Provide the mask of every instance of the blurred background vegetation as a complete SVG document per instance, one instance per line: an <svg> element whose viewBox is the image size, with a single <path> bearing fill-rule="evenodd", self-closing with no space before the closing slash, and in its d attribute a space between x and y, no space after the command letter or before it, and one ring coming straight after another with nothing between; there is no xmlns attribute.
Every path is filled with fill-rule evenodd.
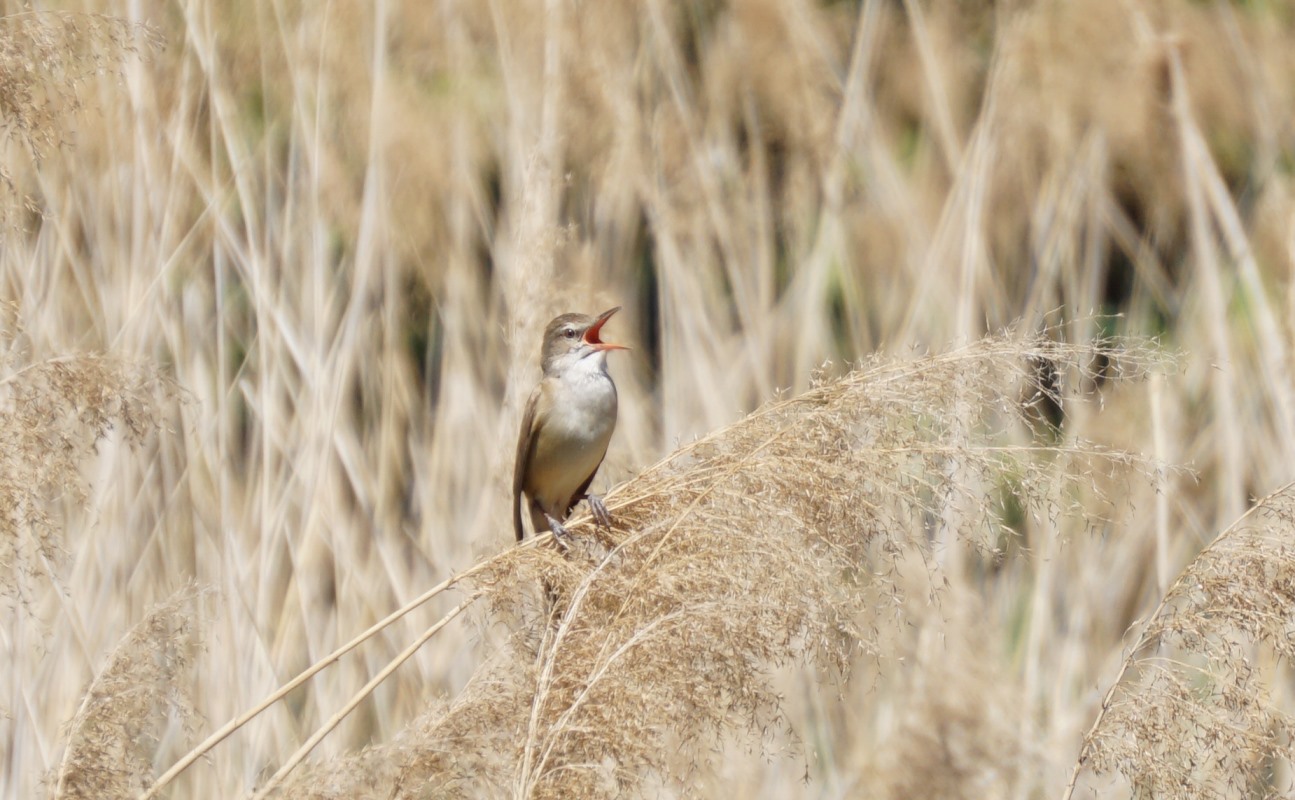
<svg viewBox="0 0 1295 800"><path fill-rule="evenodd" d="M1023 516L999 549L933 542L946 587L933 603L917 596L884 654L861 656L854 681L827 689L813 668L781 674L792 731L753 749L730 743L695 786L701 796L1037 797L1058 793L1126 645L1125 630L1152 608L1190 558L1260 496L1294 479L1295 7L1286 2L807 0L464 0L307 3L243 0L0 5L0 104L4 224L0 268L7 403L33 402L72 422L23 439L40 425L10 422L5 560L9 584L0 673L0 796L34 797L63 759L66 728L112 651L155 605L195 583L203 648L184 671L190 714L162 715L144 763L164 768L192 741L426 587L509 545L508 473L521 404L538 374L538 332L555 313L625 305L607 332L635 349L610 361L622 396L619 428L595 488L604 491L687 441L873 354L901 360L973 341L1011 324L1079 344L1101 335L1153 335L1182 358L1170 373L1104 393L1101 406L1056 410L1066 434L1191 469L1102 484L1113 504L1060 526ZM174 796L232 796L251 787L433 618L436 608L313 681L306 697L276 708L185 775ZM322 758L391 739L435 697L455 695L503 632L485 615L443 633L319 747ZM124 365L18 391L43 364L103 352ZM116 422L103 440L51 477L35 466L70 439L100 432L87 407ZM1294 711L1288 683L1274 677L1273 708ZM145 415L153 435L120 424Z"/></svg>

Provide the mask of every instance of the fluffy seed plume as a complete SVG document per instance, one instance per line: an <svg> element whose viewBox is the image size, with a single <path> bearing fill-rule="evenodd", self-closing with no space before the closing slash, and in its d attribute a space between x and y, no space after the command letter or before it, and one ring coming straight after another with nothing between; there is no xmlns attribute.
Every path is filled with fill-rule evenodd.
<svg viewBox="0 0 1295 800"><path fill-rule="evenodd" d="M138 795L151 777L157 743L173 717L184 725L192 718L191 703L181 687L187 685L199 634L194 622L203 593L188 586L149 612L118 644L87 691L69 729L60 766L52 781L55 798L123 798Z"/></svg>
<svg viewBox="0 0 1295 800"><path fill-rule="evenodd" d="M108 15L74 12L29 10L0 16L0 148L16 142L34 164L69 142L72 117L85 106L83 84L103 74L120 75L128 59L137 56L147 58L163 44L160 34L151 26ZM37 200L20 192L8 165L14 162L8 158L0 161L0 235L16 225L19 210L38 214Z"/></svg>
<svg viewBox="0 0 1295 800"><path fill-rule="evenodd" d="M1289 785L1277 776L1295 762L1295 726L1272 700L1271 672L1279 661L1289 663L1295 656L1295 484L1290 484L1259 502L1197 556L1174 583L1146 623L1103 702L1096 722L1088 733L1066 796L1073 794L1086 767L1097 773L1120 773L1140 796L1187 798L1288 796Z"/></svg>
<svg viewBox="0 0 1295 800"><path fill-rule="evenodd" d="M0 379L0 574L5 575L0 592L11 600L22 596L33 578L43 575L62 557L62 530L57 515L51 514L51 500L85 498L85 484L78 470L84 460L92 454L97 442L114 429L130 443L139 443L162 423L160 399L175 390L144 366L99 354L85 354L56 358L20 366L17 357L4 357L7 375Z"/></svg>
<svg viewBox="0 0 1295 800"><path fill-rule="evenodd" d="M394 742L324 768L299 773L287 791L290 796L443 796L610 797L666 782L684 791L719 742L732 737L758 742L785 722L772 676L780 665L812 660L829 674L844 675L875 629L898 614L896 564L901 555L923 553L945 527L957 541L983 544L986 528L999 527L1004 490L1026 508L1060 514L1076 487L1093 490L1095 470L1109 471L1133 459L1089 444L1040 445L1035 408L1043 400L1063 410L1078 398L1095 398L1108 378L1140 378L1162 358L1147 342L1099 341L1082 347L1004 334L944 355L899 362L874 361L791 400L776 402L680 450L607 496L616 530L598 533L586 520L575 523L578 544L566 555L550 547L522 547L499 556L471 579L491 600L493 617L513 620L518 631L455 699L425 715Z"/></svg>

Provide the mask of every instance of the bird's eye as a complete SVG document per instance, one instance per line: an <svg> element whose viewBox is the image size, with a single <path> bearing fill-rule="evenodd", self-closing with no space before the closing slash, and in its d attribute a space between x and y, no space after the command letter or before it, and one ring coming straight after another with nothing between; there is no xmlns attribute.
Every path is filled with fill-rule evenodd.
<svg viewBox="0 0 1295 800"><path fill-rule="evenodd" d="M569 339L573 339L575 337L576 333L575 329L569 327L564 330L564 336Z"/></svg>

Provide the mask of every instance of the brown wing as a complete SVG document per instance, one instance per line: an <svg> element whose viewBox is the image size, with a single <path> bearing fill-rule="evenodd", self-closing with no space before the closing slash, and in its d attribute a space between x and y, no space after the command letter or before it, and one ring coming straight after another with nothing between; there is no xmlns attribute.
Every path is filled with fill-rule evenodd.
<svg viewBox="0 0 1295 800"><path fill-rule="evenodd" d="M523 541L524 533L521 510L525 471L534 449L535 439L532 429L540 392L538 385L528 399L523 416L519 433L514 472L512 504L515 535L518 542Z"/></svg>

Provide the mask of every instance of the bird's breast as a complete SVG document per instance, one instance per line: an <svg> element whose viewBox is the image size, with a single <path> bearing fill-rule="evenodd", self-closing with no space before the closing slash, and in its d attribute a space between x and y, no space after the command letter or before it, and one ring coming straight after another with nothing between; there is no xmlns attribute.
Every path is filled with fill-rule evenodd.
<svg viewBox="0 0 1295 800"><path fill-rule="evenodd" d="M603 371L568 370L568 374L550 382L542 405L546 412L537 421L535 446L527 473L527 491L547 505L564 505L584 481L597 469L605 454L616 423L617 405L616 389L609 376Z"/></svg>

